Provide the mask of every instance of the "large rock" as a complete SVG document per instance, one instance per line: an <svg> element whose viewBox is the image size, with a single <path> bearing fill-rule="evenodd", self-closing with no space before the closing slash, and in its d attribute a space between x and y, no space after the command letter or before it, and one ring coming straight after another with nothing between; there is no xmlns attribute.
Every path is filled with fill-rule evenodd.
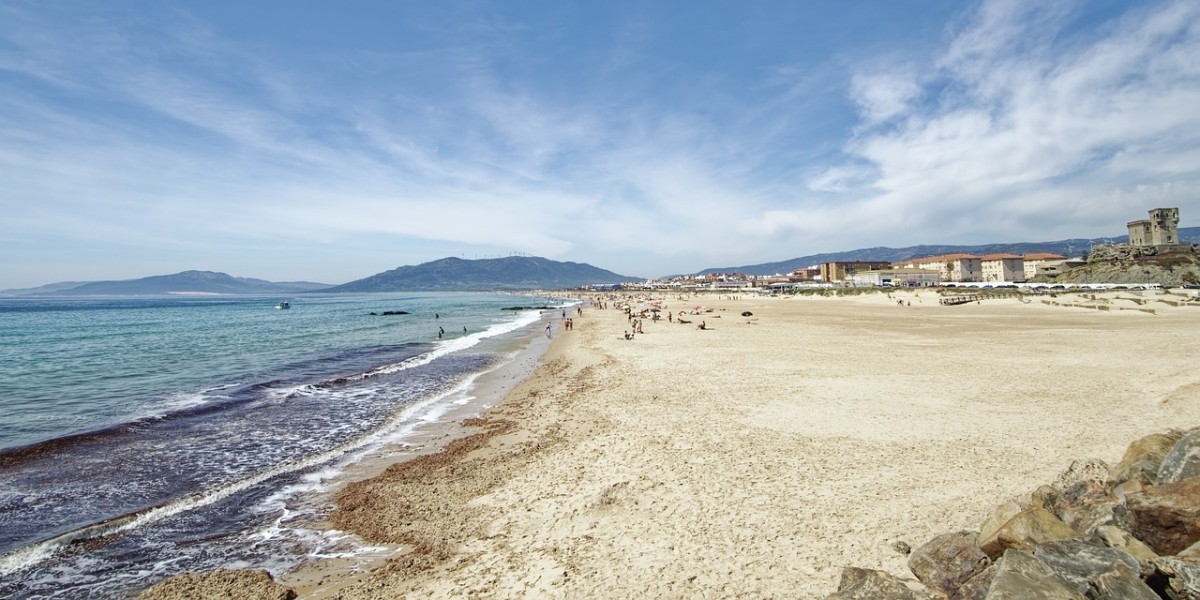
<svg viewBox="0 0 1200 600"><path fill-rule="evenodd" d="M981 524L978 539L984 540L993 538L1000 529L1011 519L1021 513L1024 507L1014 501L1009 500L998 506L988 518ZM1034 505L1048 508L1053 506L1053 500L1044 500L1035 493L1034 498ZM1046 492L1052 492L1048 486L1042 486L1047 488ZM1058 492L1053 492L1056 496Z"/></svg>
<svg viewBox="0 0 1200 600"><path fill-rule="evenodd" d="M1088 535L1095 531L1097 527L1111 523L1114 519L1114 511L1121 503L1103 483L1093 480L1080 480L1059 495L1054 505L1054 513L1066 524L1081 534Z"/></svg>
<svg viewBox="0 0 1200 600"><path fill-rule="evenodd" d="M953 600L985 600L996 572L996 563L992 562L986 569L966 582L956 590L954 594L949 597Z"/></svg>
<svg viewBox="0 0 1200 600"><path fill-rule="evenodd" d="M1142 492L1127 494L1126 505L1129 512L1131 532L1157 553L1164 556L1174 555L1200 540L1200 478L1194 478L1175 483L1147 487Z"/></svg>
<svg viewBox="0 0 1200 600"><path fill-rule="evenodd" d="M1199 564L1200 564L1200 542L1193 544L1186 549L1176 554L1176 558Z"/></svg>
<svg viewBox="0 0 1200 600"><path fill-rule="evenodd" d="M1157 474L1166 455L1182 436L1182 432L1172 431L1172 432L1148 435L1130 444L1120 463L1113 470L1113 479L1117 484L1132 480L1137 480L1150 484L1157 484Z"/></svg>
<svg viewBox="0 0 1200 600"><path fill-rule="evenodd" d="M1087 596L1092 600L1161 600L1161 597L1142 580L1138 571L1130 569L1123 564L1118 564L1111 570L1096 577L1091 583L1091 589Z"/></svg>
<svg viewBox="0 0 1200 600"><path fill-rule="evenodd" d="M954 591L966 582L984 570L991 563L988 557L978 546L978 534L967 531L939 535L917 549L910 555L908 566L919 581L931 588L947 594L952 598L956 598Z"/></svg>
<svg viewBox="0 0 1200 600"><path fill-rule="evenodd" d="M1146 576L1153 571L1152 561L1159 557L1151 548L1124 529L1111 525L1107 525L1096 528L1096 536L1109 547L1124 551L1139 561L1141 573Z"/></svg>
<svg viewBox="0 0 1200 600"><path fill-rule="evenodd" d="M852 567L846 567L842 572L837 592L826 597L826 600L932 600L934 596L918 591L912 590L897 578L886 572Z"/></svg>
<svg viewBox="0 0 1200 600"><path fill-rule="evenodd" d="M1009 549L1031 550L1036 545L1052 541L1077 537L1078 533L1048 510L1040 507L1033 507L1019 513L1004 524L991 536L985 539L981 539L980 548L993 560L1003 554Z"/></svg>
<svg viewBox="0 0 1200 600"><path fill-rule="evenodd" d="M204 573L187 573L175 576L162 581L149 588L139 596L139 600L292 600L297 596L292 589L276 583L268 572L261 570L217 570Z"/></svg>
<svg viewBox="0 0 1200 600"><path fill-rule="evenodd" d="M1163 459L1157 474L1157 484L1176 483L1191 478L1200 476L1200 429L1193 429L1178 440Z"/></svg>
<svg viewBox="0 0 1200 600"><path fill-rule="evenodd" d="M1021 550L1007 549L996 565L995 576L986 596L986 600L1086 600L1086 596L1077 592L1071 584L1042 561L1030 554Z"/></svg>
<svg viewBox="0 0 1200 600"><path fill-rule="evenodd" d="M1117 571L1120 566L1135 574L1140 573L1140 565L1137 559L1120 550L1101 546L1092 545L1082 540L1071 539L1051 542L1038 546L1032 554L1073 585L1077 592L1086 596L1094 583L1100 576ZM1146 592L1153 592L1147 587Z"/></svg>
<svg viewBox="0 0 1200 600"><path fill-rule="evenodd" d="M1200 565L1191 562L1170 558L1160 558L1155 561L1160 581L1164 583L1162 591L1169 600L1200 600Z"/></svg>

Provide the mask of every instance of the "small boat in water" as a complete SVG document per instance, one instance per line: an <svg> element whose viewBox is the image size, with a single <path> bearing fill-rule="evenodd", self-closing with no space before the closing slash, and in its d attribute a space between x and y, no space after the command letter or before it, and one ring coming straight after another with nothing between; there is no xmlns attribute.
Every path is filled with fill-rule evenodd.
<svg viewBox="0 0 1200 600"><path fill-rule="evenodd" d="M290 303L286 301L280 301L276 306L277 309L289 309L290 307Z"/></svg>

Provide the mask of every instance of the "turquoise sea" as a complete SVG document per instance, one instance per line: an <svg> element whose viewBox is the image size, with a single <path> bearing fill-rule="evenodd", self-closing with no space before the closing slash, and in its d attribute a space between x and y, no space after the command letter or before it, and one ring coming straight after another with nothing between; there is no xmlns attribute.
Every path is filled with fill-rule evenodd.
<svg viewBox="0 0 1200 600"><path fill-rule="evenodd" d="M169 574L223 567L256 567L282 573L308 557L356 551L352 539L305 527L330 509L320 490L347 464L385 444L401 442L417 423L432 420L468 395L473 377L506 363L540 331L541 310L508 308L553 305L550 299L514 295L425 293L396 295L317 295L288 298L290 309L276 308L280 299L219 296L184 297L0 299L0 559L0 598L126 598Z"/></svg>

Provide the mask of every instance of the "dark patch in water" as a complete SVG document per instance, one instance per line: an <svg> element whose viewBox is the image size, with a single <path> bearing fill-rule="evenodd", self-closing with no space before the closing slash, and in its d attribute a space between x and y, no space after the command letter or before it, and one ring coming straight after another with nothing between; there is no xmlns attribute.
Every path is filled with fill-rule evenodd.
<svg viewBox="0 0 1200 600"><path fill-rule="evenodd" d="M274 398L287 378L247 385L228 392L228 400L176 412L168 416L47 442L4 454L7 466L0 474L0 516L0 554L64 536L75 536L49 561L16 573L0 584L0 597L31 598L70 588L69 597L114 597L147 582L145 573L215 568L230 562L274 563L291 554L308 552L297 538L287 541L246 537L286 514L264 505L266 499L320 466L304 462L380 428L412 402L449 389L468 374L486 369L496 357L488 355L450 355L420 366L367 379L336 378L304 386L307 391L289 393L283 403ZM167 514L157 521L118 533L140 516L165 507ZM243 488L207 505L198 499L211 496L220 489L236 489ZM252 480L281 468L285 471L256 483ZM196 506L171 514L178 502ZM312 518L298 515L289 501L290 518ZM318 386L341 379L346 382L324 388ZM280 544L301 544L281 551Z"/></svg>

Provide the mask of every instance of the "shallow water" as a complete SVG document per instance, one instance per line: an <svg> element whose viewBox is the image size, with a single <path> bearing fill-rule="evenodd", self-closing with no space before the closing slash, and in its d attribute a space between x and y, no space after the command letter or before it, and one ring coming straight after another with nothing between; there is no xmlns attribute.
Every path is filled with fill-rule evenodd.
<svg viewBox="0 0 1200 600"><path fill-rule="evenodd" d="M308 556L352 552L360 549L344 536L305 527L328 510L316 493L344 462L382 443L399 440L419 422L436 418L474 376L503 362L533 331L538 311L502 311L505 307L543 303L524 297L471 294L412 294L292 298L290 310L275 309L275 298L204 298L0 300L0 406L6 416L0 427L0 597L109 597L129 595L172 572L253 565L280 573ZM408 315L369 315L387 310L407 310Z"/></svg>

